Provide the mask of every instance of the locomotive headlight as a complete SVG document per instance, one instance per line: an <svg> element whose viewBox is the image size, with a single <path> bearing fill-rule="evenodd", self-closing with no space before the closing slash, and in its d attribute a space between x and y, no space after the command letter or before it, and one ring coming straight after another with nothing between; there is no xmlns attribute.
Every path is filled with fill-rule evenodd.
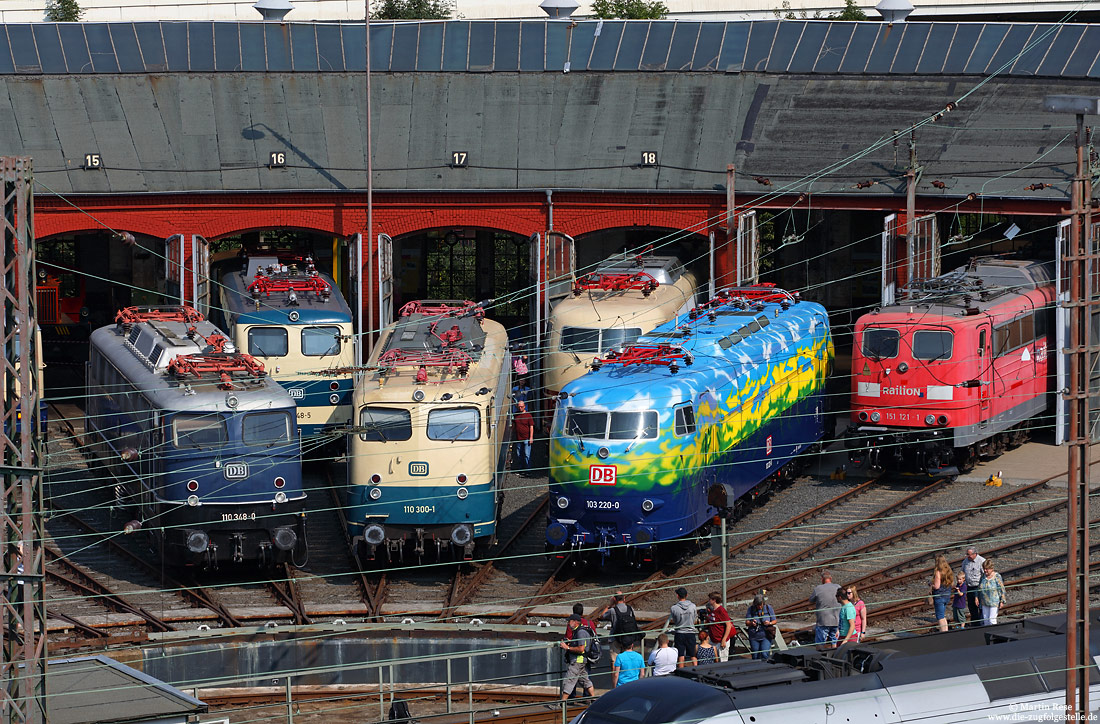
<svg viewBox="0 0 1100 724"><path fill-rule="evenodd" d="M644 499L641 505L643 511L648 513L653 511L655 506L653 501L649 499Z"/></svg>
<svg viewBox="0 0 1100 724"><path fill-rule="evenodd" d="M936 420L935 416L931 414L930 414L925 417L925 422L927 425L931 425L935 424Z"/></svg>
<svg viewBox="0 0 1100 724"><path fill-rule="evenodd" d="M287 496L285 492L280 491L275 494L274 501L278 504L287 503Z"/></svg>
<svg viewBox="0 0 1100 724"><path fill-rule="evenodd" d="M605 447L600 447L597 452L597 456L601 459L607 459L609 455L609 450Z"/></svg>
<svg viewBox="0 0 1100 724"><path fill-rule="evenodd" d="M370 478L371 483L376 485L381 482L381 476L378 474L372 474Z"/></svg>
<svg viewBox="0 0 1100 724"><path fill-rule="evenodd" d="M464 474L459 474L456 479L459 484L464 484L466 483L468 479L466 475Z"/></svg>
<svg viewBox="0 0 1100 724"><path fill-rule="evenodd" d="M331 394L329 400L331 405L336 405L339 403L340 399L339 395L335 394Z"/></svg>
<svg viewBox="0 0 1100 724"><path fill-rule="evenodd" d="M282 477L276 477L274 480L274 486L278 489L282 489L285 485L285 479Z"/></svg>
<svg viewBox="0 0 1100 724"><path fill-rule="evenodd" d="M380 488L375 487L370 490L369 495L370 499L375 500L379 500L382 494L382 492Z"/></svg>
<svg viewBox="0 0 1100 724"><path fill-rule="evenodd" d="M948 416L942 414L938 416L937 421L939 425L944 426L948 424L949 420Z"/></svg>
<svg viewBox="0 0 1100 724"><path fill-rule="evenodd" d="M330 390L334 392L338 390L339 390L339 382L334 381L330 383Z"/></svg>
<svg viewBox="0 0 1100 724"><path fill-rule="evenodd" d="M456 493L459 500L465 500L469 494L468 490L464 486L457 489Z"/></svg>
<svg viewBox="0 0 1100 724"><path fill-rule="evenodd" d="M868 413L865 411L860 411L858 414L859 421L864 422L868 421L869 417Z"/></svg>
<svg viewBox="0 0 1100 724"><path fill-rule="evenodd" d="M878 423L881 419L881 415L878 411L870 413L870 421L874 423Z"/></svg>
<svg viewBox="0 0 1100 724"><path fill-rule="evenodd" d="M188 506L195 507L200 505L200 501L198 495L190 495L187 499Z"/></svg>
<svg viewBox="0 0 1100 724"><path fill-rule="evenodd" d="M187 482L186 486L188 491L192 492L196 492L199 488L199 484L197 480L192 479Z"/></svg>
<svg viewBox="0 0 1100 724"><path fill-rule="evenodd" d="M570 502L568 498L564 496L559 496L556 500L556 504L559 509L564 509L568 508Z"/></svg>
<svg viewBox="0 0 1100 724"><path fill-rule="evenodd" d="M897 370L899 373L903 373L907 372L909 368L906 362L902 362L897 365Z"/></svg>
<svg viewBox="0 0 1100 724"><path fill-rule="evenodd" d="M225 399L225 403L228 408L233 409L237 408L239 404L239 399L236 395L228 394Z"/></svg>

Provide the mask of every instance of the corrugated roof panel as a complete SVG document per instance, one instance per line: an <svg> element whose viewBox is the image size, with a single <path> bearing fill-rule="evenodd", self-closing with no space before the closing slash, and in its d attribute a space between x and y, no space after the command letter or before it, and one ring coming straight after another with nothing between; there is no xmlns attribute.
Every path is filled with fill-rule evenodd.
<svg viewBox="0 0 1100 724"><path fill-rule="evenodd" d="M667 62L672 37L673 23L649 23L649 30L642 57L640 69L657 71L664 70Z"/></svg>
<svg viewBox="0 0 1100 724"><path fill-rule="evenodd" d="M772 47L765 62L761 69L767 72L785 73L791 62L796 49L808 22L788 20L779 24Z"/></svg>
<svg viewBox="0 0 1100 724"><path fill-rule="evenodd" d="M417 55L416 67L418 71L439 71L442 66L443 40L444 26L440 23L425 23L420 26Z"/></svg>
<svg viewBox="0 0 1100 724"><path fill-rule="evenodd" d="M470 27L469 61L468 70L481 72L493 70L495 22L473 22Z"/></svg>
<svg viewBox="0 0 1100 724"><path fill-rule="evenodd" d="M675 26L673 37L665 70L674 71L686 71L691 69L693 59L701 25L699 22L688 22L678 21Z"/></svg>
<svg viewBox="0 0 1100 724"><path fill-rule="evenodd" d="M763 72L766 67L777 32L781 22L777 21L763 21L750 23L750 34L743 68L747 71Z"/></svg>
<svg viewBox="0 0 1100 724"><path fill-rule="evenodd" d="M316 28L319 70L323 71L345 71L344 59L343 36L339 26L330 24L318 24Z"/></svg>
<svg viewBox="0 0 1100 724"><path fill-rule="evenodd" d="M542 72L546 66L546 25L542 23L530 22L521 23L520 45L520 70Z"/></svg>
<svg viewBox="0 0 1100 724"><path fill-rule="evenodd" d="M189 71L187 35L187 24L180 22L168 22L162 24L162 30L168 66L169 71Z"/></svg>
<svg viewBox="0 0 1100 724"><path fill-rule="evenodd" d="M58 26L59 33L66 62L66 66L69 73L80 73L91 72L90 58L82 23L65 23ZM0 66L4 64L7 53L3 51L0 55ZM4 43L6 52L6 36L0 31L0 42ZM1 67L0 72L9 72L11 71Z"/></svg>
<svg viewBox="0 0 1100 724"><path fill-rule="evenodd" d="M958 24L952 39L951 45L944 62L942 72L949 74L960 74L964 72L970 57L973 53L982 30L982 26L974 24Z"/></svg>
<svg viewBox="0 0 1100 724"><path fill-rule="evenodd" d="M813 69L814 73L834 73L838 71L846 48L856 28L855 23L841 22L829 23L828 31L822 46L816 63Z"/></svg>
<svg viewBox="0 0 1100 724"><path fill-rule="evenodd" d="M496 25L494 70L505 72L517 71L519 67L519 39L520 23L511 21L498 21Z"/></svg>
<svg viewBox="0 0 1100 724"><path fill-rule="evenodd" d="M744 66L744 60L747 46L750 23L727 23L717 69L720 72L734 73L743 71Z"/></svg>
<svg viewBox="0 0 1100 724"><path fill-rule="evenodd" d="M393 72L411 71L415 70L417 56L420 25L415 23L394 25L393 36L393 48L389 68Z"/></svg>
<svg viewBox="0 0 1100 724"><path fill-rule="evenodd" d="M824 41L832 23L822 22L807 22L787 70L791 72L806 73L813 71L816 64L821 55Z"/></svg>
<svg viewBox="0 0 1100 724"><path fill-rule="evenodd" d="M896 74L911 74L915 72L919 60L923 52L932 24L907 22L905 26L905 32L892 65L890 72Z"/></svg>
<svg viewBox="0 0 1100 724"><path fill-rule="evenodd" d="M599 26L600 31L595 40L593 49L587 70L596 71L608 71L613 69L623 29L623 21L608 21Z"/></svg>
<svg viewBox="0 0 1100 724"><path fill-rule="evenodd" d="M1085 77L1100 51L1100 26L1092 25L1086 27L1083 36L1072 53L1063 70L1063 74L1075 77Z"/></svg>
<svg viewBox="0 0 1100 724"><path fill-rule="evenodd" d="M240 26L233 23L216 23L214 27L215 68L219 71L239 71L242 67L240 32Z"/></svg>
<svg viewBox="0 0 1100 724"><path fill-rule="evenodd" d="M65 73L67 69L56 24L38 23L31 26L34 34L35 43L37 47L42 70L45 73Z"/></svg>
<svg viewBox="0 0 1100 724"><path fill-rule="evenodd" d="M1058 35L1059 25L1038 25L1016 62L1009 71L1013 75L1034 75Z"/></svg>
<svg viewBox="0 0 1100 724"><path fill-rule="evenodd" d="M14 58L16 71L22 73L41 73L41 65L31 26L27 25L12 25L7 27L11 53Z"/></svg>
<svg viewBox="0 0 1100 724"><path fill-rule="evenodd" d="M1070 57L1078 46L1085 32L1085 28L1081 26L1062 26L1037 70L1036 74L1042 76L1055 76L1060 75Z"/></svg>
<svg viewBox="0 0 1100 724"><path fill-rule="evenodd" d="M963 71L968 74L984 74L1010 27L1006 24L991 24L982 26L980 36L975 44L974 49Z"/></svg>
<svg viewBox="0 0 1100 724"><path fill-rule="evenodd" d="M299 72L316 72L319 68L317 51L316 24L295 23L290 25L293 69ZM415 44L413 52L415 58Z"/></svg>
<svg viewBox="0 0 1100 724"><path fill-rule="evenodd" d="M443 70L459 72L467 70L468 66L469 36L470 24L466 22L447 23L445 30L443 53Z"/></svg>
<svg viewBox="0 0 1100 724"><path fill-rule="evenodd" d="M163 38L161 34L161 24L156 22L135 23L136 33L146 72L159 72L167 70ZM73 72L71 66L70 60L70 72Z"/></svg>
<svg viewBox="0 0 1100 724"><path fill-rule="evenodd" d="M642 54L649 31L649 23L643 21L625 24L614 69L618 71L637 71L640 65Z"/></svg>
<svg viewBox="0 0 1100 724"><path fill-rule="evenodd" d="M704 22L702 24L691 67L691 71L711 71L716 70L726 24L717 22Z"/></svg>

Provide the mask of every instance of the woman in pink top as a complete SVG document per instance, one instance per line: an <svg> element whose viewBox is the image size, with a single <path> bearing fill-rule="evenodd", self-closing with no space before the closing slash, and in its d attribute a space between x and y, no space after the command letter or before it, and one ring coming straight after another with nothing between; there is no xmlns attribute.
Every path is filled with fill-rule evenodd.
<svg viewBox="0 0 1100 724"><path fill-rule="evenodd" d="M866 620L866 604L860 599L856 587L847 585L846 590L849 600L853 603L856 610L856 617L854 621L854 640L858 643L862 638L867 627Z"/></svg>

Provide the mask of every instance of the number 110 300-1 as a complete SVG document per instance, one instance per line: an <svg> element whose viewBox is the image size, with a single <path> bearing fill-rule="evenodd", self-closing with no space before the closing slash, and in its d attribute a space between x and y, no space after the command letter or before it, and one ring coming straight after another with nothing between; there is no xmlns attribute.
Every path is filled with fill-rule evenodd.
<svg viewBox="0 0 1100 724"><path fill-rule="evenodd" d="M436 509L434 505L421 505L417 506L411 505L402 506L405 513L415 514L418 513L423 514L436 512Z"/></svg>

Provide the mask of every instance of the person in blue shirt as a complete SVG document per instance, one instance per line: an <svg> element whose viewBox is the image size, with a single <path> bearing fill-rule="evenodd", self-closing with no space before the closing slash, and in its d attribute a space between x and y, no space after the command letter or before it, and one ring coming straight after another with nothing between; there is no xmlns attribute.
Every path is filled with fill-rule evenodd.
<svg viewBox="0 0 1100 724"><path fill-rule="evenodd" d="M632 640L623 645L623 649L614 660L612 673L613 679L613 688L637 680L645 675L645 663L642 655L634 651L635 644Z"/></svg>

